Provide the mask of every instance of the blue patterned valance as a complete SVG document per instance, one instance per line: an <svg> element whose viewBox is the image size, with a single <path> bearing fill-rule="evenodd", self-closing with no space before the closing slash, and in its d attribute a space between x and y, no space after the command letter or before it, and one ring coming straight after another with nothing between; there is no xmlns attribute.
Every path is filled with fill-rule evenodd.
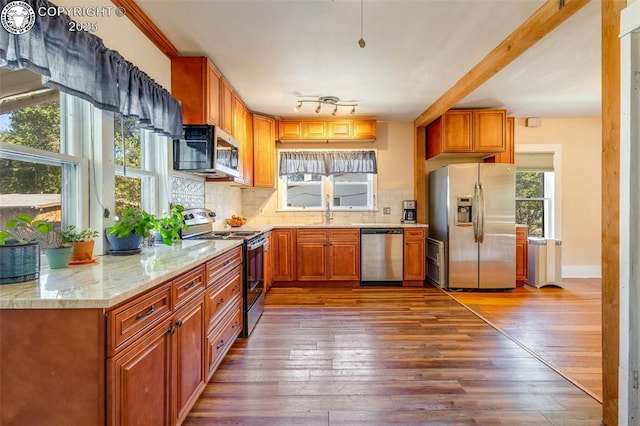
<svg viewBox="0 0 640 426"><path fill-rule="evenodd" d="M120 113L126 118L134 118L139 121L140 127L173 137L182 135L182 110L178 101L167 91L134 65L123 58L118 52L105 47L102 40L89 32L69 30L70 17L64 14L53 16L41 16L37 11L56 6L46 0L24 0L35 12L30 19L35 19L32 28L21 34L12 34L0 28L0 66L15 69L27 68L43 76L43 84L86 100L102 110ZM4 8L12 0L0 0L0 9Z"/></svg>
<svg viewBox="0 0 640 426"><path fill-rule="evenodd" d="M343 150L341 151L280 151L280 162L279 175L282 176L290 174L302 173L326 175L357 173L366 173L377 174L377 165L376 154L374 150L364 151L356 151Z"/></svg>

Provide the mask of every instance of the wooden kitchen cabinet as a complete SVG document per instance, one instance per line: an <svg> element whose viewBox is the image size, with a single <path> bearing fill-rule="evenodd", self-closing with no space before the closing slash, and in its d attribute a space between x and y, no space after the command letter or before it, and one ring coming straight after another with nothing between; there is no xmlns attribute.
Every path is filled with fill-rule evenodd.
<svg viewBox="0 0 640 426"><path fill-rule="evenodd" d="M257 114L253 114L253 187L276 189L276 152L275 129L275 119Z"/></svg>
<svg viewBox="0 0 640 426"><path fill-rule="evenodd" d="M230 134L234 133L233 132L233 89L223 75L220 79L220 125L224 131Z"/></svg>
<svg viewBox="0 0 640 426"><path fill-rule="evenodd" d="M264 256L263 261L264 285L265 294L267 293L273 284L273 263L271 246L272 242L272 232L267 232L265 236L267 242L265 246L264 245L263 256Z"/></svg>
<svg viewBox="0 0 640 426"><path fill-rule="evenodd" d="M484 160L484 162L491 163L504 163L515 164L515 122L514 117L507 117L506 120L505 145L505 150L504 152L488 158Z"/></svg>
<svg viewBox="0 0 640 426"><path fill-rule="evenodd" d="M273 282L284 281L294 281L296 278L296 238L297 234L295 229L287 228L281 229L273 229L270 248L271 252L273 271Z"/></svg>
<svg viewBox="0 0 640 426"><path fill-rule="evenodd" d="M175 348L175 361L174 366L176 372L174 400L173 406L176 410L177 424L181 424L204 388L205 384L204 346L205 336L205 318L204 299L201 295L196 297L175 315L175 332L174 336Z"/></svg>
<svg viewBox="0 0 640 426"><path fill-rule="evenodd" d="M300 229L297 236L297 279L301 281L323 281L332 280L336 281L359 280L360 276L359 270L360 242L359 229Z"/></svg>
<svg viewBox="0 0 640 426"><path fill-rule="evenodd" d="M107 373L108 381L107 402L108 410L107 417L109 425L169 425L173 424L171 416L171 365L172 361L171 344L173 327L171 320L165 320L136 341L130 349L107 361Z"/></svg>
<svg viewBox="0 0 640 426"><path fill-rule="evenodd" d="M171 62L172 95L181 102L183 113L183 124L199 124L220 125L220 86L221 73L207 57L201 56L199 57L175 57Z"/></svg>
<svg viewBox="0 0 640 426"><path fill-rule="evenodd" d="M403 285L408 286L412 285L417 286L422 286L426 277L426 230L422 228L405 228L404 233L404 276Z"/></svg>
<svg viewBox="0 0 640 426"><path fill-rule="evenodd" d="M526 226L517 226L516 229L516 287L523 287L525 282L528 278L528 230Z"/></svg>
<svg viewBox="0 0 640 426"><path fill-rule="evenodd" d="M427 158L429 159L441 154L452 154L483 155L493 153L500 153L505 152L506 110L448 110L427 127Z"/></svg>
<svg viewBox="0 0 640 426"><path fill-rule="evenodd" d="M244 126L244 135L240 145L239 155L240 157L240 177L235 181L248 186L253 186L254 176L254 154L253 131L253 116L246 106L243 106L243 114L242 118Z"/></svg>
<svg viewBox="0 0 640 426"><path fill-rule="evenodd" d="M321 119L285 119L278 122L278 139L282 142L292 141L327 142L352 141L372 141L376 139L377 135L377 123L375 120L357 119L325 120Z"/></svg>

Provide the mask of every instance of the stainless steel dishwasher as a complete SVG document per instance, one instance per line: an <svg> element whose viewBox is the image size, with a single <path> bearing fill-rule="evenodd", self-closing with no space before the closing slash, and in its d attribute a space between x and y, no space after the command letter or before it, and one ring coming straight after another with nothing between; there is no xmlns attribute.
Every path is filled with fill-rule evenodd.
<svg viewBox="0 0 640 426"><path fill-rule="evenodd" d="M403 275L403 228L361 228L361 286L384 285L402 285Z"/></svg>

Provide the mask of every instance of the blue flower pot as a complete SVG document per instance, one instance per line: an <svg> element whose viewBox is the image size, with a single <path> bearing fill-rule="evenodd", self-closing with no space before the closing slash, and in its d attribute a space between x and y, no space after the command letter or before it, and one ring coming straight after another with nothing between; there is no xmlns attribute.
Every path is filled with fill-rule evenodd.
<svg viewBox="0 0 640 426"><path fill-rule="evenodd" d="M114 234L106 234L108 241L110 245L111 251L128 251L135 250L139 249L142 243L143 238L134 232L128 236L124 238L119 238Z"/></svg>
<svg viewBox="0 0 640 426"><path fill-rule="evenodd" d="M7 242L8 243L0 247L0 284L8 284L36 280L39 278L40 263L40 247L38 242L23 244L14 244Z"/></svg>

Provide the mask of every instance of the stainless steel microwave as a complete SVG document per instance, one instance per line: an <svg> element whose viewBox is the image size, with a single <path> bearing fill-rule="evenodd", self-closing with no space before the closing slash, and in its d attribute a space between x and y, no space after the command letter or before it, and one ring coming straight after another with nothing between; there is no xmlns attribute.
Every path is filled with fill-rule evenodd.
<svg viewBox="0 0 640 426"><path fill-rule="evenodd" d="M217 126L203 125L184 125L183 138L173 140L173 170L223 174L235 177L239 177L239 143L228 134Z"/></svg>

